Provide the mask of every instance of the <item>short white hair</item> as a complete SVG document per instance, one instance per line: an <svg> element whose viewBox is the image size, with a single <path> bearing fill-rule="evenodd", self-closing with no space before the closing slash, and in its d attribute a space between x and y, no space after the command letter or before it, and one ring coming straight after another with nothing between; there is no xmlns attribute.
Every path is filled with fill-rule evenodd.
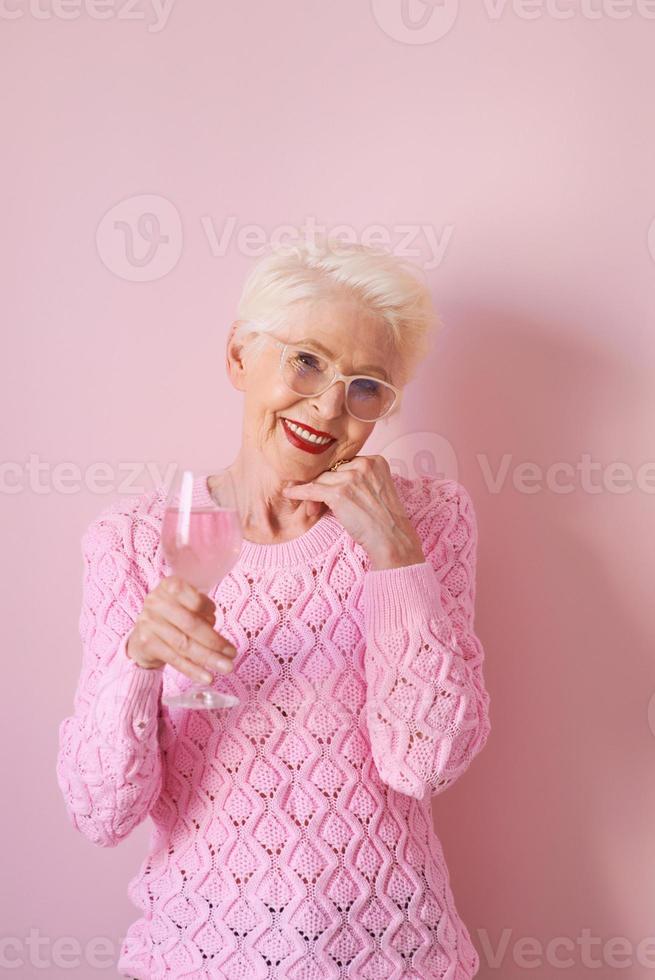
<svg viewBox="0 0 655 980"><path fill-rule="evenodd" d="M434 309L429 289L421 277L423 271L412 262L383 249L323 236L310 241L302 240L271 246L271 251L258 260L245 281L237 309L238 321L235 337L241 341L253 328L253 320L261 332L274 331L284 322L285 311L294 304L349 295L368 313L379 319L391 332L394 347L399 356L400 377L393 380L399 388L412 379L418 365L429 352L432 337L442 325ZM249 351L257 351L266 340L255 338L249 345Z"/></svg>

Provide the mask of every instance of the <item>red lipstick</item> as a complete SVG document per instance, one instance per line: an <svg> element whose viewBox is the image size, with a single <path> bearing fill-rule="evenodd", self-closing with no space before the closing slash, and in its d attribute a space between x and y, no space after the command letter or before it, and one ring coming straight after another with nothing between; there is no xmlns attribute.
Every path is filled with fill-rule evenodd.
<svg viewBox="0 0 655 980"><path fill-rule="evenodd" d="M330 448L336 440L328 433L317 430L305 424L282 418L282 427L289 441L296 447L312 454L319 454ZM317 436L322 437L327 437L332 441L322 444L309 442L291 429L287 424L288 420Z"/></svg>

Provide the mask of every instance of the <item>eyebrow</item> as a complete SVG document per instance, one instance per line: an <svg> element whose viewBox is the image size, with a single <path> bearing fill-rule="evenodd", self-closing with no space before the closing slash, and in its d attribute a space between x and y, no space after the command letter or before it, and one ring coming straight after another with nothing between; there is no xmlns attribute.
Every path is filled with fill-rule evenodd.
<svg viewBox="0 0 655 980"><path fill-rule="evenodd" d="M309 346L314 348L328 357L334 359L334 354L318 341L311 338L303 338L293 342L293 346ZM355 373L358 375L370 372L376 372L382 375L384 380L390 383L388 374L383 368L376 366L368 365L364 365Z"/></svg>

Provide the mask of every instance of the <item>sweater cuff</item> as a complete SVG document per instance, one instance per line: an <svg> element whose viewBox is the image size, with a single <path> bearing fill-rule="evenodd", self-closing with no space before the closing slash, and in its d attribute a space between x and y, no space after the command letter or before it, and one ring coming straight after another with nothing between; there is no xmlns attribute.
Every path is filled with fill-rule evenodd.
<svg viewBox="0 0 655 980"><path fill-rule="evenodd" d="M157 714L163 683L163 666L159 668L143 668L127 655L126 649L129 633L121 640L114 657L104 675L102 683L103 701L116 718L124 721L129 724L141 720L146 721Z"/></svg>
<svg viewBox="0 0 655 980"><path fill-rule="evenodd" d="M425 621L446 616L441 597L441 588L433 566L428 561L396 568L367 571L364 578L363 593L364 611L367 623L375 633L382 634L401 630L411 621Z"/></svg>

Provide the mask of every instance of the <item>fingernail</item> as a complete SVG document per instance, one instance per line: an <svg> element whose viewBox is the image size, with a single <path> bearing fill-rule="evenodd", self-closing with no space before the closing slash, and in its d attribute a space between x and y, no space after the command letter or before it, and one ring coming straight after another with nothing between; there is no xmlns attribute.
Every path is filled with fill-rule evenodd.
<svg viewBox="0 0 655 980"><path fill-rule="evenodd" d="M229 645L225 647L224 652L227 655L232 657L236 655L236 649L233 645Z"/></svg>
<svg viewBox="0 0 655 980"><path fill-rule="evenodd" d="M207 684L211 683L213 679L213 675L211 673L204 671L199 671L199 677L202 682Z"/></svg>

